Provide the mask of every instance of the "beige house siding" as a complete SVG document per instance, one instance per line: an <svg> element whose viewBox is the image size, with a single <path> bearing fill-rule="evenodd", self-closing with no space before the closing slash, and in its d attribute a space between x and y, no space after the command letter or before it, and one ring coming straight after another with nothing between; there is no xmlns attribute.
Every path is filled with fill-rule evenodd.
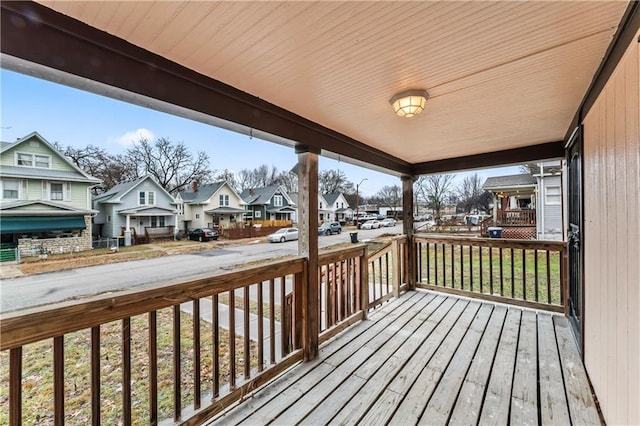
<svg viewBox="0 0 640 426"><path fill-rule="evenodd" d="M640 66L638 33L635 37L608 83L584 121L584 201L585 307L584 312L585 336L585 362L605 418L608 424L640 424L640 231L639 227L640 159L639 125L640 119L639 94Z"/></svg>

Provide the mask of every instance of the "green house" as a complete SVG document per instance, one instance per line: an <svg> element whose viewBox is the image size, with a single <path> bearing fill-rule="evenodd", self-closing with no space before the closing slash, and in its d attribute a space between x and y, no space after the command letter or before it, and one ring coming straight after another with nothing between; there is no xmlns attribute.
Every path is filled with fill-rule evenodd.
<svg viewBox="0 0 640 426"><path fill-rule="evenodd" d="M22 256L39 255L47 253L60 253L85 250L92 248L91 218L97 212L91 208L91 188L101 181L83 172L36 132L34 132L14 142L2 142L0 154L0 233L3 245L13 245L18 247Z"/></svg>

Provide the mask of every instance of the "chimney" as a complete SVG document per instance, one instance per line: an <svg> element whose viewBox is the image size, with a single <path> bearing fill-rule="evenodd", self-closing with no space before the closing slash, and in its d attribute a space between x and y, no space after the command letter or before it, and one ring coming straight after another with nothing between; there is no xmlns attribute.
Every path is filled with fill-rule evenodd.
<svg viewBox="0 0 640 426"><path fill-rule="evenodd" d="M249 188L249 194L252 195L254 194L254 190L253 188Z"/></svg>
<svg viewBox="0 0 640 426"><path fill-rule="evenodd" d="M197 179L196 181L195 179L192 183L192 188L193 192L198 192L199 186Z"/></svg>

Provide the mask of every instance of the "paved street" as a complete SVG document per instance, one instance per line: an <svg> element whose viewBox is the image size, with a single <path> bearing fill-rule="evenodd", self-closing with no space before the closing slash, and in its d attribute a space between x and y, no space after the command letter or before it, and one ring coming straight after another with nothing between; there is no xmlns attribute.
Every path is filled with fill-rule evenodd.
<svg viewBox="0 0 640 426"><path fill-rule="evenodd" d="M263 259L268 259L297 254L297 241L273 244L267 243L254 243L230 245L208 251L88 267L3 280L0 286L0 313L91 295L123 290L160 283L167 283L199 278L221 270L233 268L237 264ZM358 231L359 241L370 239L382 234L391 233L402 233L401 225L392 228ZM350 241L349 231L338 235L319 237L319 246L324 247Z"/></svg>

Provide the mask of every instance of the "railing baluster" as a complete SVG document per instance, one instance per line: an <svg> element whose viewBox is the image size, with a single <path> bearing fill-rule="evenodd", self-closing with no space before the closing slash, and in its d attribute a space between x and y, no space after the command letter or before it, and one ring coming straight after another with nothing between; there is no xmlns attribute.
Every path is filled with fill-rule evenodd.
<svg viewBox="0 0 640 426"><path fill-rule="evenodd" d="M192 301L193 305L192 321L193 331L193 369L194 391L194 408L198 410L201 406L201 347L200 324L200 299L196 299Z"/></svg>
<svg viewBox="0 0 640 426"><path fill-rule="evenodd" d="M385 258L385 268L386 288L386 293L389 293L389 270L390 272L389 265L389 253L388 253L384 256Z"/></svg>
<svg viewBox="0 0 640 426"><path fill-rule="evenodd" d="M551 288L551 282L550 261L550 253L548 250L546 253L546 266L547 284L546 282L547 288L547 303L552 303Z"/></svg>
<svg viewBox="0 0 640 426"><path fill-rule="evenodd" d="M503 256L503 250L501 246L499 249L499 254L500 260L499 258L500 263L499 267L500 277L500 295L504 297L504 285Z"/></svg>
<svg viewBox="0 0 640 426"><path fill-rule="evenodd" d="M269 282L269 322L270 334L269 341L270 363L275 365L275 300L275 281L272 277Z"/></svg>
<svg viewBox="0 0 640 426"><path fill-rule="evenodd" d="M57 425L64 425L64 336L58 336L53 339L54 346L53 350L54 378L54 423Z"/></svg>
<svg viewBox="0 0 640 426"><path fill-rule="evenodd" d="M523 295L523 300L527 300L526 278L526 250L522 248L522 275Z"/></svg>
<svg viewBox="0 0 640 426"><path fill-rule="evenodd" d="M285 322L286 314L286 299L285 278L280 276L280 313L281 335L281 357L284 357L288 353L287 346L287 339L286 320Z"/></svg>
<svg viewBox="0 0 640 426"><path fill-rule="evenodd" d="M473 271L473 246L469 246L469 263L470 267L469 268L470 286L470 290L474 292L473 279L474 276Z"/></svg>
<svg viewBox="0 0 640 426"><path fill-rule="evenodd" d="M249 286L245 286L244 289L243 302L244 334L243 338L244 344L244 352L243 356L244 362L244 375L245 379L250 379L250 367L251 369L250 360L250 297Z"/></svg>
<svg viewBox="0 0 640 426"><path fill-rule="evenodd" d="M14 348L9 351L9 361L10 367L9 376L9 421L11 426L17 426L21 425L22 417L22 347Z"/></svg>
<svg viewBox="0 0 640 426"><path fill-rule="evenodd" d="M229 383L230 389L235 389L236 385L236 352L235 341L236 337L235 314L235 294L234 290L230 290L228 295L229 303L229 345L228 343L229 351Z"/></svg>
<svg viewBox="0 0 640 426"><path fill-rule="evenodd" d="M454 255L455 249L455 245L451 244L450 247L451 253L450 257L451 269L451 288L455 288L455 260Z"/></svg>
<svg viewBox="0 0 640 426"><path fill-rule="evenodd" d="M445 244L442 244L442 275L443 281L442 283L443 287L446 287L446 259Z"/></svg>
<svg viewBox="0 0 640 426"><path fill-rule="evenodd" d="M512 248L510 249L511 269L511 296L513 299L514 295L515 277L514 258L514 249Z"/></svg>
<svg viewBox="0 0 640 426"><path fill-rule="evenodd" d="M489 281L490 287L490 294L494 294L493 283L493 251L494 251L493 247L489 247L489 277L490 283Z"/></svg>
<svg viewBox="0 0 640 426"><path fill-rule="evenodd" d="M382 297L384 295L383 284L383 279L384 275L383 270L383 266L382 257L379 257L378 260L379 276L380 280L379 281L380 297Z"/></svg>
<svg viewBox="0 0 640 426"><path fill-rule="evenodd" d="M535 301L538 302L539 300L539 276L538 255L538 250L533 250L534 256L534 275L535 273L534 279L535 297Z"/></svg>
<svg viewBox="0 0 640 426"><path fill-rule="evenodd" d="M100 372L100 326L91 327L91 399L92 421L92 425L96 426L100 425L100 395L101 391Z"/></svg>
<svg viewBox="0 0 640 426"><path fill-rule="evenodd" d="M215 293L212 297L212 346L212 372L213 396L218 397L220 393L220 339L219 316L219 295Z"/></svg>
<svg viewBox="0 0 640 426"><path fill-rule="evenodd" d="M126 426L131 424L132 416L131 389L131 321L130 317L122 319L122 406L123 410L122 414L123 418L123 422Z"/></svg>
<svg viewBox="0 0 640 426"><path fill-rule="evenodd" d="M173 372L174 404L174 420L177 421L181 418L181 345L180 339L181 333L180 325L181 325L180 305L173 305Z"/></svg>
<svg viewBox="0 0 640 426"><path fill-rule="evenodd" d="M417 251L417 266L418 282L424 282L423 279L423 261L422 256L423 244L418 242L416 243Z"/></svg>
<svg viewBox="0 0 640 426"><path fill-rule="evenodd" d="M463 265L464 255L463 246L461 245L459 246L460 252L460 285L462 290L464 290L464 263Z"/></svg>
<svg viewBox="0 0 640 426"><path fill-rule="evenodd" d="M258 336L258 343L257 347L258 353L258 365L257 367L259 372L262 372L264 368L264 326L263 321L264 317L263 300L263 286L264 282L260 281L257 286L258 298L257 316L258 316L257 328Z"/></svg>
<svg viewBox="0 0 640 426"><path fill-rule="evenodd" d="M148 330L149 350L149 372L148 376L149 384L149 423L153 425L158 425L158 408L157 387L158 367L157 362L158 358L157 353L157 311L153 311L149 312L148 316L149 332Z"/></svg>
<svg viewBox="0 0 640 426"><path fill-rule="evenodd" d="M478 246L479 260L479 271L480 289L480 293L484 293L484 289L483 284L484 286L483 266L482 246L480 246L479 248Z"/></svg>
<svg viewBox="0 0 640 426"><path fill-rule="evenodd" d="M340 262L333 263L335 285L336 291L336 306L337 304L336 315L337 321L341 321L344 317L343 315L344 303L340 266Z"/></svg>

